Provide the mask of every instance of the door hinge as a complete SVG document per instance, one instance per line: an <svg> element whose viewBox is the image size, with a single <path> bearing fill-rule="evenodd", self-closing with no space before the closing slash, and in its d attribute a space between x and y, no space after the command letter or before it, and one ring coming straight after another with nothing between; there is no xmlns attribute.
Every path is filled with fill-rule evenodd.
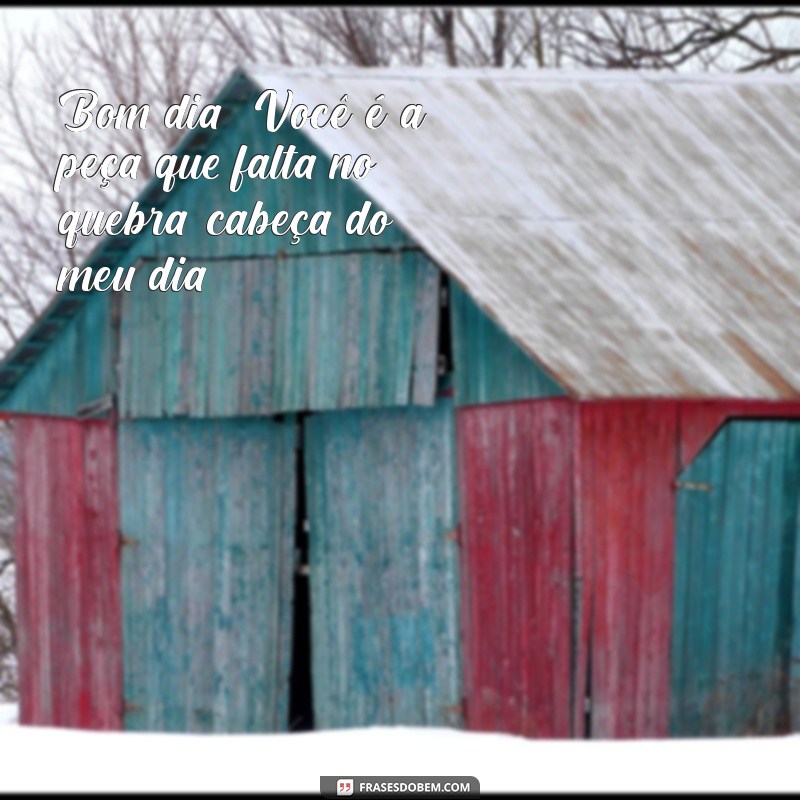
<svg viewBox="0 0 800 800"><path fill-rule="evenodd" d="M697 491L711 492L713 489L713 485L709 483L684 481L676 480L674 483L674 487L678 489L683 489Z"/></svg>
<svg viewBox="0 0 800 800"><path fill-rule="evenodd" d="M121 547L126 546L139 546L140 542L138 538L125 535L121 533L119 535L119 542Z"/></svg>
<svg viewBox="0 0 800 800"><path fill-rule="evenodd" d="M139 712L143 710L143 707L140 705L126 701L124 701L122 706L123 714Z"/></svg>
<svg viewBox="0 0 800 800"><path fill-rule="evenodd" d="M449 541L453 541L460 545L461 543L461 535L460 526L456 526L456 527L448 531L444 534L444 538Z"/></svg>
<svg viewBox="0 0 800 800"><path fill-rule="evenodd" d="M466 717L466 698L462 698L459 702L448 706L444 706L443 709L445 717L449 719L455 717L462 722Z"/></svg>
<svg viewBox="0 0 800 800"><path fill-rule="evenodd" d="M80 419L88 419L105 415L116 410L116 396L112 393L107 393L99 398L78 408L75 415Z"/></svg>

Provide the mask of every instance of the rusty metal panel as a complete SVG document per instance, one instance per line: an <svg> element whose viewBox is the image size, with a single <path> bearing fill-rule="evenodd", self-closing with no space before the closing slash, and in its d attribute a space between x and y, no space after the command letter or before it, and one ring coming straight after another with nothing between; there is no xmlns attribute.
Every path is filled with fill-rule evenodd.
<svg viewBox="0 0 800 800"><path fill-rule="evenodd" d="M81 422L54 418L20 417L14 421L17 480L16 532L20 695L20 719L23 724L118 730L121 726L122 688L116 464L116 430L108 421Z"/></svg>
<svg viewBox="0 0 800 800"><path fill-rule="evenodd" d="M610 402L578 404L576 440L576 576L583 586L577 614L578 626L575 684L577 693L590 697L589 714L576 702L575 734L599 738L654 737L667 736L669 713L669 655L673 592L674 480L677 473L678 435L678 414L676 402Z"/></svg>
<svg viewBox="0 0 800 800"><path fill-rule="evenodd" d="M127 729L201 732L278 731L287 729L294 569L295 471L296 426L293 417L281 422L266 420L163 420L120 423L120 484L122 533L126 537L122 560L122 588L125 725Z"/></svg>
<svg viewBox="0 0 800 800"><path fill-rule="evenodd" d="M309 547L312 620L312 664L315 728L333 728L374 725L462 725L462 701L455 441L452 403L444 401L429 409L335 412L310 416L305 423L306 480L309 520Z"/></svg>
<svg viewBox="0 0 800 800"><path fill-rule="evenodd" d="M543 400L458 409L458 433L462 538L462 591L466 717L469 729L499 731L534 737L568 737L571 731L572 573L572 530L573 526L572 455L573 403L561 400Z"/></svg>
<svg viewBox="0 0 800 800"><path fill-rule="evenodd" d="M678 484L675 559L675 598L672 654L670 733L680 736L724 736L784 733L792 728L790 700L797 701L796 664L792 664L797 640L797 589L798 515L800 496L800 423L784 420L734 420L726 423L699 456L682 473Z"/></svg>
<svg viewBox="0 0 800 800"><path fill-rule="evenodd" d="M498 70L364 70L337 68L291 70L256 66L247 71L259 88L293 89L296 102L325 103L347 91L349 108L359 117L381 92L392 121L376 133L361 125L307 131L325 152L369 152L381 165L359 183L450 276L454 277L489 315L570 394L580 397L722 397L780 399L800 396L800 364L794 355L800 332L800 276L795 267L800 257L797 187L800 167L792 131L800 127L800 86L794 76L690 76L643 73ZM395 124L402 107L421 102L428 116L418 131Z"/></svg>
<svg viewBox="0 0 800 800"><path fill-rule="evenodd" d="M529 398L564 396L564 391L541 367L513 342L497 324L458 285L450 281L451 325L454 368L455 399L458 406L501 402Z"/></svg>
<svg viewBox="0 0 800 800"><path fill-rule="evenodd" d="M264 415L294 411L434 403L436 381L439 271L417 250L387 254L367 253L217 262L209 267L203 292L162 293L149 291L145 282L124 296L121 327L120 408L123 418L170 416L221 417Z"/></svg>

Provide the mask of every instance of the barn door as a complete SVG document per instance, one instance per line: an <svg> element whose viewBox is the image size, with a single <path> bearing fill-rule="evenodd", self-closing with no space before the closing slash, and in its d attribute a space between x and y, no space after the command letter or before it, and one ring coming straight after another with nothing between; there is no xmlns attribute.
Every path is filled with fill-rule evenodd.
<svg viewBox="0 0 800 800"><path fill-rule="evenodd" d="M800 491L800 422L750 420L728 422L680 477L677 493L674 611L671 670L671 733L684 736L770 734L785 732L791 725L791 673L798 665L797 614L798 610L798 495ZM795 727L798 710L795 697Z"/></svg>
<svg viewBox="0 0 800 800"><path fill-rule="evenodd" d="M571 633L571 534L573 524L571 486L571 448L567 446L572 423L572 407L559 399L461 408L458 412L458 431L463 541L464 644L467 722L471 729L507 732L532 737L566 737L570 735Z"/></svg>
<svg viewBox="0 0 800 800"><path fill-rule="evenodd" d="M17 478L16 517L18 644L21 707L20 719L23 724L106 729L121 728L121 680L118 536L117 530L116 439L114 426L108 422L52 418L18 417L14 423Z"/></svg>
<svg viewBox="0 0 800 800"><path fill-rule="evenodd" d="M278 731L287 728L292 598L296 428L293 417L284 422L256 419L131 421L120 425L121 526L124 537L122 572L125 727L133 729L181 731Z"/></svg>
<svg viewBox="0 0 800 800"><path fill-rule="evenodd" d="M309 545L312 621L312 654L315 728L330 728L373 725L461 725L461 699L455 482L453 414L449 402L430 408L326 413L309 417L305 424L306 488L310 528Z"/></svg>

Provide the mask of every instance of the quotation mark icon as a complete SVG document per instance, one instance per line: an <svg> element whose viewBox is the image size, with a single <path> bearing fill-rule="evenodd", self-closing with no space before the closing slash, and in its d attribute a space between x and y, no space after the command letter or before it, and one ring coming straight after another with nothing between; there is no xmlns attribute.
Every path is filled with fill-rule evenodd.
<svg viewBox="0 0 800 800"><path fill-rule="evenodd" d="M338 779L337 784L337 796L349 796L353 795L354 787L354 782L352 778L346 778L344 779Z"/></svg>

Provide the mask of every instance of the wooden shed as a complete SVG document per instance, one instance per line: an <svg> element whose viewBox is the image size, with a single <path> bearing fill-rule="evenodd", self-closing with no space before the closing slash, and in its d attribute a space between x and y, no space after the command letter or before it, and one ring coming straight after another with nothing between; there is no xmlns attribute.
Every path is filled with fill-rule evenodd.
<svg viewBox="0 0 800 800"><path fill-rule="evenodd" d="M234 195L220 181L190 182L165 195L154 182L137 198L143 206L190 209L192 226L183 236L107 237L88 258L87 265L156 267L172 254L209 267L203 292L158 293L137 281L130 293L61 293L0 366L0 407L16 421L21 717L23 723L175 731L264 731L386 724L463 726L543 737L631 737L777 733L800 728L800 362L795 347L800 335L800 169L794 131L800 129L800 87L796 79L517 71L264 70L254 67L233 75L218 97L226 112L219 130L188 133L178 151L217 153L225 175L240 145L268 154L280 142L327 159L336 152L370 153L379 166L362 181L250 181ZM381 236L346 236L341 225L290 247L280 236L208 236L204 220L216 209L355 210L368 198L396 220ZM267 133L253 100L267 87L311 105L347 98L358 116L380 95L394 120L409 103L423 103L428 116L419 131L392 125Z"/></svg>

